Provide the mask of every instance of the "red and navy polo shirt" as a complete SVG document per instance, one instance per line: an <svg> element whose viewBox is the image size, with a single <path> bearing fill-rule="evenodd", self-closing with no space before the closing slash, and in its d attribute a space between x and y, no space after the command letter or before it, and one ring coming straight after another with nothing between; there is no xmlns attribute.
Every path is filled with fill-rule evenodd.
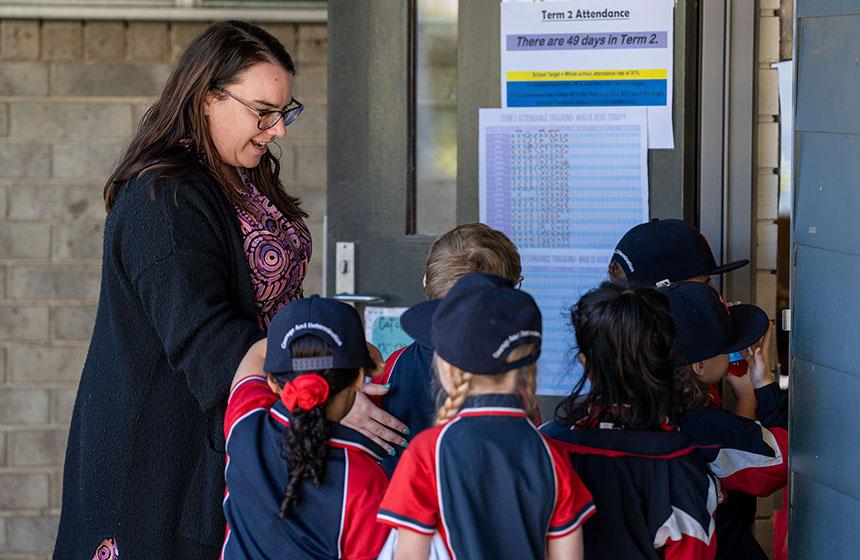
<svg viewBox="0 0 860 560"><path fill-rule="evenodd" d="M300 503L291 510L287 519L280 519L279 513L288 479L289 466L280 453L283 431L289 428L290 414L262 377L254 376L243 380L232 390L227 407L225 425L227 460L225 475L227 489L224 501L224 510L228 526L221 556L224 560L282 558L345 559L375 559L390 532L389 528L373 521L387 485L387 478L379 463L384 452L368 439L351 429L338 423L331 423L325 476L321 486L307 480L302 486Z"/></svg>
<svg viewBox="0 0 860 560"><path fill-rule="evenodd" d="M509 394L471 396L467 398L461 411L447 424L426 430L415 438L399 462L382 504L378 519L394 527L441 537L452 559L545 558L547 539L563 537L578 529L595 511L590 494L572 468L569 459L540 433L527 417L520 396Z"/></svg>
<svg viewBox="0 0 860 560"><path fill-rule="evenodd" d="M788 448L788 432L778 424L766 428L771 417L784 418L786 405L775 383L756 390L757 413L765 425L727 412L706 407L692 412L681 425L682 431L690 435L696 444L710 446L698 452L719 479L725 492L725 499L717 510L716 525L719 543L717 559L762 558L766 556L754 535L753 529L756 513L756 498L770 495L787 484L788 474L787 456Z"/></svg>
<svg viewBox="0 0 860 560"><path fill-rule="evenodd" d="M385 374L374 379L373 383L390 384L389 392L376 402L384 410L405 424L409 429L408 440L432 426L436 411L434 392L439 392L439 387L434 378L431 367L433 351L414 341L413 343L392 353L386 361ZM402 449L397 449L395 456L386 457L382 463L383 469L391 476L402 454Z"/></svg>
<svg viewBox="0 0 860 560"><path fill-rule="evenodd" d="M712 560L716 555L715 514L719 499L719 483L696 453L699 449L688 435L677 431L631 431L602 428L583 429L556 421L544 425L540 429L570 455L572 464L592 493L599 513L584 524L584 546L588 558L614 558L629 560Z"/></svg>

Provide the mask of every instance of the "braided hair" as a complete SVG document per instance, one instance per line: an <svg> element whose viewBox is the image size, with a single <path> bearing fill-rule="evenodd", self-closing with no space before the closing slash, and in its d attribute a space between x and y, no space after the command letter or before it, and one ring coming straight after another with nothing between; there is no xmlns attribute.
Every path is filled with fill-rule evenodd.
<svg viewBox="0 0 860 560"><path fill-rule="evenodd" d="M283 431L281 446L281 456L286 460L288 467L288 480L280 511L280 517L285 520L291 509L300 503L302 483L309 479L318 487L323 481L325 476L327 452L326 442L329 436L329 424L326 418L326 407L331 398L354 383L360 373L360 369L326 369L312 372L288 372L271 374L280 388L303 375L314 373L322 377L329 385L329 398L323 403L306 410L297 405L293 411L289 427ZM296 338L290 344L290 351L293 358L306 358L330 356L332 352L330 343L314 335L305 335Z"/></svg>
<svg viewBox="0 0 860 560"><path fill-rule="evenodd" d="M447 395L437 414L435 425L441 425L454 418L461 409L470 392L472 384L476 374L465 372L454 366L451 371L452 390ZM533 419L538 416L539 404L535 395L536 391L536 383L537 367L535 363L516 368L516 392L522 397L525 409L529 417ZM532 354L539 348L537 344L524 344L513 349L506 358L507 362L512 363ZM433 363L434 370L438 371L438 355L434 354Z"/></svg>

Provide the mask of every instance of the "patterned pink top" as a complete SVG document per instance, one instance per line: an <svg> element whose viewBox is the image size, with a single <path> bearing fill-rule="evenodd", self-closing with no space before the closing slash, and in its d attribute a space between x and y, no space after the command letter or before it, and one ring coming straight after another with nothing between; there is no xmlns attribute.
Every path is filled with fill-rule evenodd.
<svg viewBox="0 0 860 560"><path fill-rule="evenodd" d="M241 194L251 205L253 211L249 212L237 206L236 210L244 240L244 250L248 260L252 284L254 288L261 329L267 330L271 320L280 308L287 303L303 297L303 283L312 251L312 241L310 232L303 220L288 221L269 199L258 190L244 171L240 169L239 174L247 190Z"/></svg>

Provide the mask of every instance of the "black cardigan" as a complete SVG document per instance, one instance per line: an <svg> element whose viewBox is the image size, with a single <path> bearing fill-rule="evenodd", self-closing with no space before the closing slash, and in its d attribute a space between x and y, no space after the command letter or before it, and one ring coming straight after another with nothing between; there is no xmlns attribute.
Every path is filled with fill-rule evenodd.
<svg viewBox="0 0 860 560"><path fill-rule="evenodd" d="M213 182L200 173L188 172L177 178L159 180L153 190L147 177L132 182L122 190L106 219L101 287L97 317L74 408L65 466L61 517L54 559L90 559L102 539L114 536L121 556L136 559L184 558L216 558L223 539L224 455L223 415L230 384L240 360L252 344L264 336L258 324L248 266L234 208Z"/></svg>

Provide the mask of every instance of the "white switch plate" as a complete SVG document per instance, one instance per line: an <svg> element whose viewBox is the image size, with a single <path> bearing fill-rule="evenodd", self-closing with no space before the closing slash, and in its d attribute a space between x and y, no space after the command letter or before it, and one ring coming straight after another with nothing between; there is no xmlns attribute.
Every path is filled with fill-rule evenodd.
<svg viewBox="0 0 860 560"><path fill-rule="evenodd" d="M335 294L355 294L355 242L336 242L335 268Z"/></svg>

